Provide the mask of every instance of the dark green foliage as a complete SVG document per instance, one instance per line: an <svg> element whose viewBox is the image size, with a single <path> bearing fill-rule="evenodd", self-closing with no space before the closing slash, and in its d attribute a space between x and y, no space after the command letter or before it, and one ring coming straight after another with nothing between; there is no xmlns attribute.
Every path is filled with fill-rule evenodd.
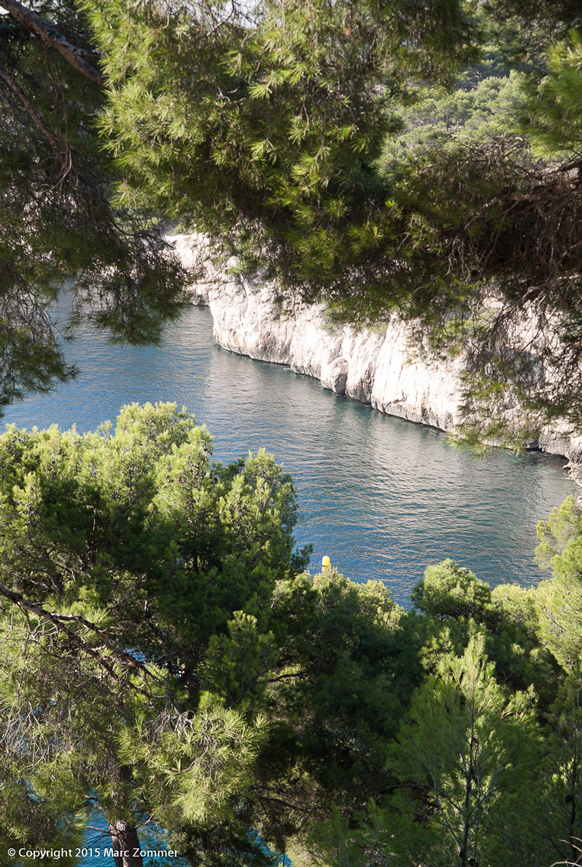
<svg viewBox="0 0 582 867"><path fill-rule="evenodd" d="M449 559L436 566L428 567L424 578L413 591L412 601L419 610L428 615L424 636L424 665L432 672L443 652L463 653L476 624L485 629L485 647L488 658L494 662L497 680L515 691L528 689L532 685L538 694L542 707L549 707L556 695L556 661L542 639L536 590L527 590L514 585L500 585L492 591L488 584L478 579L468 570L459 566Z"/></svg>
<svg viewBox="0 0 582 867"><path fill-rule="evenodd" d="M571 497L538 528L542 544L539 554L546 562L551 555L553 578L534 591L502 584L493 591L451 560L429 569L412 597L427 619L417 625L428 677L416 687L402 721L398 738L388 749L388 766L394 775L389 795L368 804L354 822L338 811L332 822L315 826L309 843L313 863L338 867L344 864L366 867L479 865L483 867L503 867L511 863L540 867L555 863L579 864L579 843L582 833L580 770L580 678L577 646L581 620L576 604L578 572L576 553L581 534L579 510Z"/></svg>
<svg viewBox="0 0 582 867"><path fill-rule="evenodd" d="M559 418L578 428L582 422L579 397L582 385L579 232L581 206L579 184L580 140L580 36L569 28L581 24L579 4L519 4L495 2L485 5L484 24L489 55L510 65L510 75L499 66L495 77L476 83L470 115L465 115L467 73L453 96L426 99L428 117L423 117L423 103L409 111L405 150L394 144L387 147L385 171L393 173L397 185L393 197L403 215L410 215L411 268L416 270L417 286L405 313L419 319L415 327L419 350L443 356L465 352L466 372L463 377L462 431L469 443L500 441L513 446L534 442L543 424ZM514 31L501 33L506 24Z"/></svg>
<svg viewBox="0 0 582 867"><path fill-rule="evenodd" d="M494 40L508 63L543 73L544 58L551 43L565 39L571 29L582 26L582 11L577 0L487 0L482 5L482 10Z"/></svg>
<svg viewBox="0 0 582 867"><path fill-rule="evenodd" d="M55 323L48 308L66 282L74 301L69 326L87 320L108 331L112 339L139 344L159 341L163 322L176 317L181 308L184 273L161 235L160 222L111 205L114 170L101 145L93 125L103 103L103 87L84 76L63 57L12 15L1 15L0 28L0 408L30 391L46 391L58 380L65 381L76 374L64 356L62 334L67 323ZM94 62L98 60L88 24L73 2L37 4L36 8L47 24L57 29Z"/></svg>
<svg viewBox="0 0 582 867"><path fill-rule="evenodd" d="M58 841L60 835L47 797L49 779L70 833L85 821L89 807L100 809L112 828L122 822L127 841L146 817L161 826L193 865L271 864L261 840L281 850L292 837L303 838L314 816L325 816L336 802L352 814L389 785L384 769L386 746L396 733L409 696L422 677L414 619L407 621L382 584L355 585L335 573L314 578L301 572L309 552L292 552L296 505L292 483L264 452L225 467L212 462L210 434L172 404L124 408L114 431L109 424L92 434L8 430L0 439L0 552L1 640L5 650L0 677L0 703L13 737L5 749L7 775L24 775L35 794L38 815L11 827L0 791L0 829L5 840L29 834Z"/></svg>
<svg viewBox="0 0 582 867"><path fill-rule="evenodd" d="M496 683L491 665L484 654L484 635L472 635L463 656L443 657L439 662L437 677L432 677L415 693L406 722L402 726L398 741L391 750L390 765L401 780L410 784L410 791L419 800L409 799L409 813L400 824L394 846L400 864L472 865L484 861L496 829L495 808L504 793L523 783L524 770L531 755L531 714L526 697L519 693L512 696ZM432 834L432 846L418 850L413 824L421 820Z"/></svg>
<svg viewBox="0 0 582 867"><path fill-rule="evenodd" d="M205 0L188 7L169 1L163 4L89 3L80 9L48 3L39 10L107 74L107 92L10 17L3 23L1 43L7 72L1 80L7 110L0 170L6 179L5 264L4 402L74 374L63 359L46 307L64 279L78 279L74 322L86 315L117 337L138 342L157 340L161 321L175 314L184 277L159 235L157 223L136 214L155 214L210 233L219 251L238 254L243 269L263 266L280 280L281 292L327 301L332 315L355 323L383 322L394 312L412 322L419 351L443 356L465 352L462 433L471 443L501 441L520 447L534 440L545 423L560 418L581 426L580 198L577 177L580 111L578 38L567 33L581 22L577 3L447 2L261 2L243 7Z"/></svg>
<svg viewBox="0 0 582 867"><path fill-rule="evenodd" d="M414 632L384 586L376 582L358 586L332 571L329 575L317 575L313 582L317 605L306 633L296 639L300 671L292 690L282 690L282 695L290 704L290 718L294 716L302 731L302 748L308 768L321 788L320 799L322 806L330 799L340 800L346 810L357 810L369 796L376 796L386 788L387 782L383 767L386 744L395 734L405 706L421 672Z"/></svg>
<svg viewBox="0 0 582 867"><path fill-rule="evenodd" d="M332 315L357 323L382 321L395 312L412 322L420 352L444 355L466 353L462 433L471 443L501 441L521 447L534 440L545 423L560 418L580 427L581 358L579 145L579 38L568 31L581 23L577 3L447 2L261 2L243 7L205 0L187 8L177 3L44 5L38 10L107 74L107 91L35 36L19 18L3 20L0 36L0 90L5 107L0 166L5 182L3 237L0 241L3 281L3 403L71 376L46 308L64 279L77 280L73 324L86 316L118 338L138 343L158 339L162 320L177 314L184 275L160 237L157 221L136 216L156 214L210 234L222 252L236 252L244 269L265 265L287 293L328 301Z"/></svg>
<svg viewBox="0 0 582 867"><path fill-rule="evenodd" d="M334 571L313 577L304 571L309 552L292 552L296 502L291 481L265 452L224 467L212 461L210 435L174 406L132 407L95 434L9 431L0 438L0 774L0 835L3 851L20 841L47 846L75 845L93 807L129 842L145 820L162 827L190 864L217 867L272 867L272 850L293 850L295 867L507 867L579 862L581 811L580 687L582 598L582 517L572 498L540 525L539 558L553 573L537 590L489 586L450 560L429 568L413 595L414 611L403 612L382 584L356 585ZM243 9L217 4L114 3L41 5L39 11L110 76L106 93L10 16L0 19L0 171L3 197L0 238L0 338L3 365L0 404L70 376L47 311L64 279L76 280L72 325L87 317L119 339L156 341L162 319L177 314L184 276L161 240L153 212L207 231L240 254L244 268L264 263L282 280L282 290L327 299L333 314L359 322L382 319L394 310L418 323L418 348L446 355L466 351L465 431L478 437L532 438L547 418L580 422L580 69L579 4L494 1L463 10L456 2L262 3ZM460 64L474 58L448 93L433 84L453 85Z"/></svg>
<svg viewBox="0 0 582 867"><path fill-rule="evenodd" d="M189 225L226 236L248 262L266 259L285 285L310 297L340 288L340 279L353 291L363 280L379 280L398 245L399 229L383 206L389 191L372 164L380 153L385 136L402 128L394 113L411 78L449 80L457 61L474 53L468 41L470 27L456 2L414 4L290 2L284 4L265 2L227 16L219 4L201 4L194 19L189 19L179 4L166 3L163 13L146 3L129 12L123 4L91 5L89 15L106 58L106 70L113 83L102 125L125 181L119 188L119 201L135 206L142 202Z"/></svg>

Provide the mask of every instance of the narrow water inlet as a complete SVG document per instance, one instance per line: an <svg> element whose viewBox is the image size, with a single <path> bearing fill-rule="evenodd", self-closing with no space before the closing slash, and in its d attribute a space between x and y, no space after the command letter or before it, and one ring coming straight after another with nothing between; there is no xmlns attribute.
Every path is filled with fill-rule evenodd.
<svg viewBox="0 0 582 867"><path fill-rule="evenodd" d="M386 415L322 388L321 383L279 365L255 361L219 348L212 339L213 320L208 309L192 307L186 310L180 322L168 327L162 347L134 348L108 345L104 336L85 328L66 349L69 360L76 360L83 371L78 380L49 395L34 396L7 409L5 421L23 427L58 425L64 429L76 424L79 431L93 430L106 419L114 420L123 403L173 401L188 408L214 435L216 460L229 461L265 446L292 476L298 491L301 518L296 531L298 545L313 544L312 571L318 571L324 554L342 572L355 581L384 580L399 603L408 605L411 591L427 565L450 556L493 584L513 582L531 586L545 576L534 563L535 525L570 493L578 495L580 489L566 476L564 458L532 452L520 458L504 450L493 450L483 459L475 459L466 451L453 448L440 431Z"/></svg>

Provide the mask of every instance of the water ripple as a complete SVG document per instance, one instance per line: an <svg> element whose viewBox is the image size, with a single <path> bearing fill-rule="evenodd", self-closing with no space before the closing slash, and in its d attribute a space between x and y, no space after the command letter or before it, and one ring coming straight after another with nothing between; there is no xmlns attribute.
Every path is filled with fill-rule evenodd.
<svg viewBox="0 0 582 867"><path fill-rule="evenodd" d="M187 407L214 435L215 457L226 462L265 446L293 477L299 493L301 519L297 529L298 544L314 544L314 568L327 553L342 572L358 581L377 579L387 582L397 600L406 604L426 565L450 556L492 583L515 582L529 586L544 577L534 564L535 525L569 494L579 491L564 472L565 459L533 453L520 458L499 449L480 460L450 446L441 432L386 416L322 389L319 383L278 365L261 363L222 350L212 342L212 321L209 311L192 307L179 323L168 328L163 347L135 348L108 346L103 337L85 329L67 351L71 360L77 360L83 371L78 381L47 396L35 396L8 409L5 420L23 427L76 424L80 431L92 430L105 419L114 419L123 403L170 400Z"/></svg>

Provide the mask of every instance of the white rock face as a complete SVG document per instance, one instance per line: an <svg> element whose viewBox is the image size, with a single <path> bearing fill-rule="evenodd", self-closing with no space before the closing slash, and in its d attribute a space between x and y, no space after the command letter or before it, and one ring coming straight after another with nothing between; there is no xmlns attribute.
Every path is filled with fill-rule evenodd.
<svg viewBox="0 0 582 867"><path fill-rule="evenodd" d="M177 235L173 238L177 252L183 262L198 271L192 287L193 303L208 304L213 315L215 340L224 348L256 359L288 365L293 371L318 378L324 387L367 404L385 413L446 430L453 429L459 418L459 375L463 368L463 359L459 357L448 363L428 364L420 360L411 360L407 343L408 327L395 316L382 331L367 329L358 331L348 326L332 326L326 319L323 306L295 302L282 306L278 304L276 287L267 281L227 272L237 261L216 264L204 236ZM540 448L549 453L567 456L571 477L582 486L582 436L569 436L556 429L544 432L539 441Z"/></svg>

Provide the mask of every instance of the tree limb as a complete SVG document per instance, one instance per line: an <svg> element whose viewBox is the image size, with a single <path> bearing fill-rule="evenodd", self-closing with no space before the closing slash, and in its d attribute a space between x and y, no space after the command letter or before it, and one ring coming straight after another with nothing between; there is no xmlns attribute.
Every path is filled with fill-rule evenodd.
<svg viewBox="0 0 582 867"><path fill-rule="evenodd" d="M0 80L3 80L8 86L20 99L27 113L39 129L49 142L57 158L61 163L65 169L69 170L68 161L62 152L62 146L59 141L45 124L40 114L14 79L1 65L0 67Z"/></svg>
<svg viewBox="0 0 582 867"><path fill-rule="evenodd" d="M28 9L16 0L0 0L0 6L10 13L14 17L27 29L35 33L44 42L55 48L71 65L88 78L101 86L105 86L105 80L101 73L83 57L95 55L75 46L71 43L51 25L45 21L36 13Z"/></svg>
<svg viewBox="0 0 582 867"><path fill-rule="evenodd" d="M40 606L26 600L22 594L10 590L2 585L0 585L0 595L11 601L24 611L33 613L50 622L61 632L65 635L72 644L85 652L100 663L114 679L119 680L119 676L109 664L95 651L91 648L86 646L86 643L75 633L67 628L59 621L58 617Z"/></svg>
<svg viewBox="0 0 582 867"><path fill-rule="evenodd" d="M33 613L50 622L67 637L70 642L96 660L116 679L120 679L110 664L102 655L92 648L76 633L65 626L62 621L74 621L84 626L100 636L109 650L117 661L157 680L143 663L139 662L130 654L115 647L105 632L80 615L60 615L49 611L38 605L27 600L23 595L0 584L0 595L9 600L25 611Z"/></svg>

